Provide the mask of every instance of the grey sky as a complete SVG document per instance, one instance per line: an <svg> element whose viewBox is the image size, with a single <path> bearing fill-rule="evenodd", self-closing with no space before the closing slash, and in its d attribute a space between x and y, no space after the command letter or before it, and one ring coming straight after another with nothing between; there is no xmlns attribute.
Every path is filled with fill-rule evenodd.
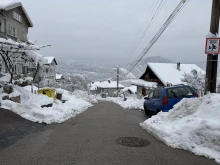
<svg viewBox="0 0 220 165"><path fill-rule="evenodd" d="M52 46L41 51L41 54L48 56L63 57L74 58L87 61L95 61L113 63L123 63L128 59L128 55L139 31L147 15L150 8L155 0L66 0L39 0L35 1L25 0L21 0L23 4L30 16L34 24L34 28L30 28L29 37L33 41L38 40L37 44L51 44ZM204 53L205 45L205 37L209 30L211 6L211 0L190 0L182 11L146 56L162 56L176 61L185 62L190 62L205 61L206 57ZM181 0L166 0L165 4L154 23L146 35L139 48L133 57L135 59L162 25L180 1Z"/></svg>

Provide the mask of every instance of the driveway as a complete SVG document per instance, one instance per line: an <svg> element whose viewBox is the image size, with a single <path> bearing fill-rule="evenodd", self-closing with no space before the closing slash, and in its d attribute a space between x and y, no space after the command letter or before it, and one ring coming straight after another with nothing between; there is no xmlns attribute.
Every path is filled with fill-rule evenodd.
<svg viewBox="0 0 220 165"><path fill-rule="evenodd" d="M144 112L140 112L131 110L125 110L113 103L109 102L100 102L83 113L61 124L42 126L24 137L19 139L14 143L0 150L0 156L1 164L8 165L61 165L187 165L214 165L218 164L214 160L210 160L206 158L197 156L187 151L170 148L152 136L140 127L138 124L146 119ZM137 142L134 137L142 139ZM146 145L142 147L138 145ZM123 137L130 137L127 139Z"/></svg>

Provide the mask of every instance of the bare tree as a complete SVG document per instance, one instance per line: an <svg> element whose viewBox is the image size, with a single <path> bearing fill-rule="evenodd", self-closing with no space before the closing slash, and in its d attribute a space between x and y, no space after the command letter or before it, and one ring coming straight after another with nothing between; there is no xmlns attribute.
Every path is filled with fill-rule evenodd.
<svg viewBox="0 0 220 165"><path fill-rule="evenodd" d="M9 73L11 77L10 79L10 83L12 83L13 78L14 74L14 68L16 60L15 59L23 60L25 62L29 62L33 64L36 68L36 72L34 77L35 79L36 74L39 70L39 66L43 64L41 63L44 61L42 57L38 56L36 52L34 52L43 48L51 45L48 45L38 46L20 42L16 42L10 39L6 39L0 38L0 56L2 60L6 67L6 69Z"/></svg>

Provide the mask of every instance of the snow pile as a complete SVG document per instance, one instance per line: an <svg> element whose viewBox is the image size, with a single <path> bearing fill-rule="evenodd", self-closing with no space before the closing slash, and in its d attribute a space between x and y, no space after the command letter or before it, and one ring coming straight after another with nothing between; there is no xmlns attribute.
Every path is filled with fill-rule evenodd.
<svg viewBox="0 0 220 165"><path fill-rule="evenodd" d="M220 94L210 94L201 98L185 99L175 105L173 109L168 112L161 112L157 115L151 118L140 124L143 128L157 137L169 146L174 148L178 148L191 151L197 155L204 156L208 158L215 159L219 164L220 162L220 107Z"/></svg>
<svg viewBox="0 0 220 165"><path fill-rule="evenodd" d="M19 91L21 95L21 104L28 105L35 105L39 107L43 106L44 105L53 104L54 100L53 98L50 98L44 95L40 94L34 94L29 91L25 90L26 89L18 86L14 86L14 91L15 89Z"/></svg>
<svg viewBox="0 0 220 165"><path fill-rule="evenodd" d="M1 103L3 107L8 109L16 113L26 119L36 122L49 124L56 123L61 123L78 114L84 111L88 108L92 106L92 104L82 99L80 99L73 95L68 94L68 92L64 91L69 100L64 103L58 100L55 100L44 95L33 94L23 88L16 86L15 85L15 89L19 92L20 92L21 98L21 104L15 103L11 101L7 100L2 100ZM43 108L40 106L44 105L48 105L49 104L53 104L53 106L48 108Z"/></svg>
<svg viewBox="0 0 220 165"><path fill-rule="evenodd" d="M88 92L79 90L74 90L73 95L80 99L82 99L90 103L97 103L98 102L96 98L92 95L89 95Z"/></svg>
<svg viewBox="0 0 220 165"><path fill-rule="evenodd" d="M13 88L13 92L9 94L9 98L20 96L20 92L18 90L14 89Z"/></svg>
<svg viewBox="0 0 220 165"><path fill-rule="evenodd" d="M10 82L10 78L11 78L10 74L5 74L5 76L1 77L0 80L1 83L8 82Z"/></svg>
<svg viewBox="0 0 220 165"><path fill-rule="evenodd" d="M121 106L125 109L132 109L139 110L143 110L143 107L144 99L140 100L136 98L132 97L127 97L127 98L126 102L123 97L109 97L105 98L97 97L98 100L103 101L110 101L120 105Z"/></svg>
<svg viewBox="0 0 220 165"><path fill-rule="evenodd" d="M56 93L61 94L65 93L64 92L64 90L59 88L57 90L56 88Z"/></svg>
<svg viewBox="0 0 220 165"><path fill-rule="evenodd" d="M24 89L31 92L32 86L30 85L23 87ZM37 87L33 85L33 91L38 91L38 88Z"/></svg>
<svg viewBox="0 0 220 165"><path fill-rule="evenodd" d="M33 81L33 78L31 77L25 77L25 79L24 77L25 81L29 81L29 82Z"/></svg>

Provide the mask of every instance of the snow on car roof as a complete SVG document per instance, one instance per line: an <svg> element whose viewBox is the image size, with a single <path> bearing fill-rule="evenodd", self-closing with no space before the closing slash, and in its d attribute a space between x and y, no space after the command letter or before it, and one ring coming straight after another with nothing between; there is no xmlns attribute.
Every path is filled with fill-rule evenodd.
<svg viewBox="0 0 220 165"><path fill-rule="evenodd" d="M147 65L155 74L161 81L165 86L167 83L171 83L173 85L182 84L184 83L180 80L184 78L183 74L186 73L191 73L192 69L196 69L199 72L201 72L205 74L205 71L201 69L201 68L194 64L180 64L180 70L177 69L177 64L173 63L148 63Z"/></svg>

